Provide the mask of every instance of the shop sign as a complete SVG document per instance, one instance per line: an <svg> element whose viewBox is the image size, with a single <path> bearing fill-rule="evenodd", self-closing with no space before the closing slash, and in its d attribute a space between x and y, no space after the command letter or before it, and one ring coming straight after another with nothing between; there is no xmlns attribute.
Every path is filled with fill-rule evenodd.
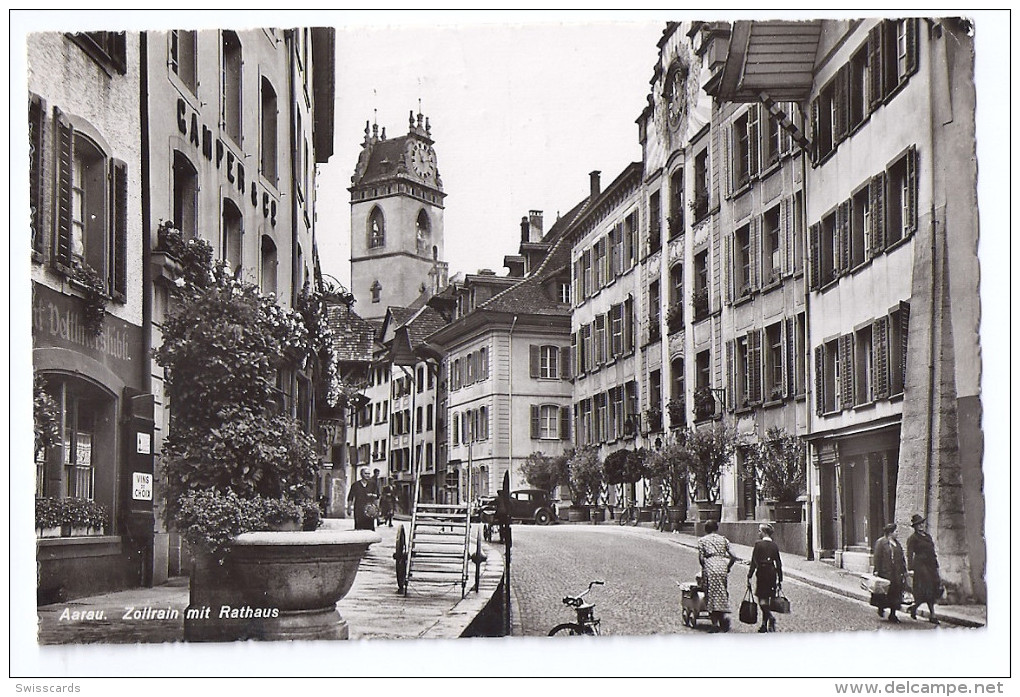
<svg viewBox="0 0 1020 697"><path fill-rule="evenodd" d="M151 501L153 497L153 475L147 473L133 472L132 496L132 500Z"/></svg>

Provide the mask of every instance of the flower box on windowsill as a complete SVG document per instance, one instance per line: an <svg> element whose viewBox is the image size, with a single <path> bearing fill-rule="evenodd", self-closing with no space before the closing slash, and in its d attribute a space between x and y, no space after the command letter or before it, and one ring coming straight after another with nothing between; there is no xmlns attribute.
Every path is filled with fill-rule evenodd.
<svg viewBox="0 0 1020 697"><path fill-rule="evenodd" d="M183 274L183 267L180 261L173 255L168 252L156 250L151 253L150 260L150 265L154 281L162 281L166 283L172 283Z"/></svg>
<svg viewBox="0 0 1020 697"><path fill-rule="evenodd" d="M62 531L60 526L50 526L48 527L36 528L36 534L37 538L55 538L60 537Z"/></svg>

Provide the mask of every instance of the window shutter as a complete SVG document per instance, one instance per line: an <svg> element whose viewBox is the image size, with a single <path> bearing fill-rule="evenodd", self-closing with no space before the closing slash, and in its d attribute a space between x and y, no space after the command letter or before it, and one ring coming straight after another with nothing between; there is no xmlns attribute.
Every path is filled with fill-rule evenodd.
<svg viewBox="0 0 1020 697"><path fill-rule="evenodd" d="M113 257L110 270L110 287L113 298L121 302L125 302L127 289L127 164L120 160L112 159L110 175L111 182L110 201L111 208L110 225Z"/></svg>
<svg viewBox="0 0 1020 697"><path fill-rule="evenodd" d="M726 272L726 281L724 285L724 302L728 305L732 304L734 293L734 281L735 271L733 267L734 263L733 252L733 235L728 234L724 236L724 268Z"/></svg>
<svg viewBox="0 0 1020 697"><path fill-rule="evenodd" d="M487 348L483 348L481 351L482 361L483 379L488 379L489 375L489 357Z"/></svg>
<svg viewBox="0 0 1020 697"><path fill-rule="evenodd" d="M906 76L910 76L918 71L918 18L909 18L905 20L906 40Z"/></svg>
<svg viewBox="0 0 1020 697"><path fill-rule="evenodd" d="M853 348L853 334L847 334L841 336L839 340L839 358L841 362L841 385L842 407L844 410L849 409L854 405L854 371Z"/></svg>
<svg viewBox="0 0 1020 697"><path fill-rule="evenodd" d="M537 345L530 345L530 378L536 378L540 377L540 347Z"/></svg>
<svg viewBox="0 0 1020 697"><path fill-rule="evenodd" d="M579 304L583 296L581 292L581 286L580 282L581 276L581 260L579 259L574 261L573 266L574 275L573 280L573 300L575 305Z"/></svg>
<svg viewBox="0 0 1020 697"><path fill-rule="evenodd" d="M531 439L539 439L540 435L540 409L538 405L530 405L531 425Z"/></svg>
<svg viewBox="0 0 1020 697"><path fill-rule="evenodd" d="M885 173L881 172L870 180L869 184L871 248L872 258L884 252L886 244L885 213Z"/></svg>
<svg viewBox="0 0 1020 697"><path fill-rule="evenodd" d="M840 68L837 72L834 84L834 123L833 144L839 143L848 135L849 114L848 104L849 98L849 63Z"/></svg>
<svg viewBox="0 0 1020 697"><path fill-rule="evenodd" d="M571 335L571 349L573 356L573 365L575 370L578 375L584 370L579 355L579 345L578 336L579 332L573 332Z"/></svg>
<svg viewBox="0 0 1020 697"><path fill-rule="evenodd" d="M73 128L68 120L60 110L54 108L55 136L55 161L56 179L54 229L54 263L62 266L69 270L71 266L71 224L73 149Z"/></svg>
<svg viewBox="0 0 1020 697"><path fill-rule="evenodd" d="M753 216L750 221L749 228L749 268L750 274L749 285L752 290L757 290L760 285L761 273L760 269L761 253L760 249L761 241L761 220L760 216Z"/></svg>
<svg viewBox="0 0 1020 697"><path fill-rule="evenodd" d="M752 403L762 402L762 376L761 363L762 353L761 349L762 331L756 329L750 331L747 336L748 350L748 358L749 390L748 401Z"/></svg>
<svg viewBox="0 0 1020 697"><path fill-rule="evenodd" d="M29 103L30 173L31 239L32 251L41 255L45 252L42 207L44 203L43 190L43 170L45 119L45 109L44 102L37 95L31 95Z"/></svg>
<svg viewBox="0 0 1020 697"><path fill-rule="evenodd" d="M840 204L837 210L837 222L839 235L840 251L840 273L847 273L851 267L852 263L851 258L851 225L852 205L850 199Z"/></svg>
<svg viewBox="0 0 1020 697"><path fill-rule="evenodd" d="M757 175L760 165L760 135L761 131L768 130L761 127L761 110L759 104L752 104L748 112L748 119L747 123L748 133L748 161L747 170L749 179Z"/></svg>
<svg viewBox="0 0 1020 697"><path fill-rule="evenodd" d="M872 373L874 397L876 400L889 398L890 375L889 366L888 317L879 317L872 324Z"/></svg>
<svg viewBox="0 0 1020 697"><path fill-rule="evenodd" d="M917 152L916 147L912 145L907 152L906 163L907 191L908 200L907 227L912 232L916 232L917 228L917 202L918 196L917 173Z"/></svg>
<svg viewBox="0 0 1020 697"><path fill-rule="evenodd" d="M571 415L569 406L560 407L560 440L570 440L570 435Z"/></svg>
<svg viewBox="0 0 1020 697"><path fill-rule="evenodd" d="M821 269L820 264L820 237L821 227L820 223L816 223L810 226L810 289L817 290L821 287L820 278Z"/></svg>
<svg viewBox="0 0 1020 697"><path fill-rule="evenodd" d="M565 346L560 348L560 377L564 380L568 380L572 378L571 363L571 348Z"/></svg>
<svg viewBox="0 0 1020 697"><path fill-rule="evenodd" d="M816 97L811 103L810 112L812 140L811 145L811 156L813 162L817 162L819 158L818 142L819 130L819 112L818 99Z"/></svg>
<svg viewBox="0 0 1020 697"><path fill-rule="evenodd" d="M459 437L460 429L460 415L456 412L452 414L451 425L451 430L453 445L459 445L460 441Z"/></svg>
<svg viewBox="0 0 1020 697"><path fill-rule="evenodd" d="M623 305L623 320L624 342L624 350L625 354L631 353L634 349L634 333L633 310L633 298L628 296Z"/></svg>
<svg viewBox="0 0 1020 697"><path fill-rule="evenodd" d="M814 364L815 408L816 414L820 416L824 413L825 398L823 389L824 385L824 378L823 374L824 368L824 347L820 345L814 348Z"/></svg>
<svg viewBox="0 0 1020 697"><path fill-rule="evenodd" d="M793 267L791 262L792 252L791 254L792 241L790 237L790 213L789 211L791 199L787 198L780 201L779 216L779 241L780 249L779 253L780 267L779 271L782 277L792 273Z"/></svg>
<svg viewBox="0 0 1020 697"><path fill-rule="evenodd" d="M797 362L796 349L796 325L795 318L786 318L784 325L784 372L785 394L788 398L796 395L796 384L795 375Z"/></svg>
<svg viewBox="0 0 1020 697"><path fill-rule="evenodd" d="M891 350L901 350L901 363L902 369L901 384L904 385L904 392L906 384L906 370L908 358L908 334L909 324L910 306L909 302L902 302L899 304L901 347L891 347Z"/></svg>
<svg viewBox="0 0 1020 697"><path fill-rule="evenodd" d="M883 61L884 55L883 36L885 25L885 21L881 21L870 30L868 38L868 65L870 96L869 103L870 111L874 111L884 98L884 68Z"/></svg>
<svg viewBox="0 0 1020 697"><path fill-rule="evenodd" d="M727 410L733 412L735 400L734 396L736 381L734 373L734 340L726 341L726 367L728 383L728 388L726 391Z"/></svg>

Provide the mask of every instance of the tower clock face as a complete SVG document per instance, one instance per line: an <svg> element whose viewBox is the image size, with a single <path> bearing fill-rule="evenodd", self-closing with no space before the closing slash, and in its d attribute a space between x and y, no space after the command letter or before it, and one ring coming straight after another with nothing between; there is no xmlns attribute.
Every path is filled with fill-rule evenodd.
<svg viewBox="0 0 1020 697"><path fill-rule="evenodd" d="M424 143L418 142L415 145L411 154L411 168L417 176L423 179L431 177L435 171L435 156L431 149Z"/></svg>
<svg viewBox="0 0 1020 697"><path fill-rule="evenodd" d="M666 87L667 111L669 123L672 128L677 128L682 120L686 107L686 86L688 71L684 65L671 71Z"/></svg>

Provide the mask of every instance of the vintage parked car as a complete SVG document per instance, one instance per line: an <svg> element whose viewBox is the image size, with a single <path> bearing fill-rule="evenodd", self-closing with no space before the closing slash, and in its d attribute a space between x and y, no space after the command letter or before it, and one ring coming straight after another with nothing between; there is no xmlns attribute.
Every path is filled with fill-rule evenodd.
<svg viewBox="0 0 1020 697"><path fill-rule="evenodd" d="M557 512L555 502L550 497L549 491L537 489L522 489L510 492L510 501L511 517L513 521L531 521L539 525L547 525L557 520Z"/></svg>

